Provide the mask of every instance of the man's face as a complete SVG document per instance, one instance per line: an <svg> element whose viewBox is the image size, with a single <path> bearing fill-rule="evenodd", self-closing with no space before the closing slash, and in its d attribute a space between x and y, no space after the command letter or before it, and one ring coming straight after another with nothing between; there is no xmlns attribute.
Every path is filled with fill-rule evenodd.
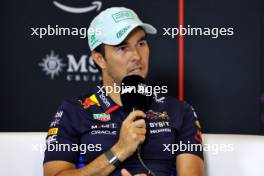
<svg viewBox="0 0 264 176"><path fill-rule="evenodd" d="M108 81L113 81L119 84L125 76L130 75L137 75L141 76L145 78L148 72L149 52L149 48L146 39L146 35L144 30L140 28L136 28L135 30L131 32L129 36L120 44L116 46L105 45L105 68L103 71L103 73L108 75L105 77L113 80L105 80Z"/></svg>

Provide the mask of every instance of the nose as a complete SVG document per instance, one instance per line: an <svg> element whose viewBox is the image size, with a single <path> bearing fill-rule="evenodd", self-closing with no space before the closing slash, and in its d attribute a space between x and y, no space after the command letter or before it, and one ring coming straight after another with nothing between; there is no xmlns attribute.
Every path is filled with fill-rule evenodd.
<svg viewBox="0 0 264 176"><path fill-rule="evenodd" d="M140 53L136 47L134 47L132 53L133 54L132 57L132 62L136 62L141 60L141 56Z"/></svg>

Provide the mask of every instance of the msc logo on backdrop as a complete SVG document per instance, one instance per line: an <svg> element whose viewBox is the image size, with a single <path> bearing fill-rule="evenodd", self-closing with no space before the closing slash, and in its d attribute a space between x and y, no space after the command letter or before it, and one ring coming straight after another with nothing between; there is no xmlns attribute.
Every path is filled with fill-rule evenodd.
<svg viewBox="0 0 264 176"><path fill-rule="evenodd" d="M98 11L100 10L102 6L102 2L100 1L93 1L90 6L84 7L73 7L65 5L56 1L53 1L53 4L60 9L67 12L72 13L86 13L94 10Z"/></svg>
<svg viewBox="0 0 264 176"><path fill-rule="evenodd" d="M55 79L54 78L55 75L59 75L60 72L62 72L62 68L66 66L64 65L66 64L62 63L62 59L60 59L58 55L54 55L54 50L53 52L52 50L50 55L46 55L46 58L42 59L42 62L38 64L40 65L38 66L41 66L43 71L46 72L47 75L50 75L51 79Z"/></svg>
<svg viewBox="0 0 264 176"><path fill-rule="evenodd" d="M66 56L68 61L67 64L62 61L64 60L60 58L59 55L54 54L54 51L51 51L51 53L46 55L46 57L42 59L42 62L38 63L38 66L42 67L42 71L43 71L48 75L49 75L51 80L54 80L55 76L59 76L60 73L63 72L63 69L67 69L65 70L66 74L66 77L65 77L67 81L75 81L79 82L82 81L86 82L90 81L94 82L103 80L91 57L88 58L88 55L82 55L80 59L76 60L75 56L73 54L69 54Z"/></svg>

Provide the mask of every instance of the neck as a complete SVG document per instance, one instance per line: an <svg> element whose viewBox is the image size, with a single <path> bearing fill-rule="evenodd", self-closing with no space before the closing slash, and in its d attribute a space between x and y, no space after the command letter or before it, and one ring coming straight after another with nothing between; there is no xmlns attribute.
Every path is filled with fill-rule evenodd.
<svg viewBox="0 0 264 176"><path fill-rule="evenodd" d="M113 79L107 79L106 77L106 80L104 76L103 78L103 86L106 87L111 87L112 92L111 90L111 92L107 92L108 96L110 96L111 99L117 104L121 106L122 106L121 98L120 97L120 93L114 91L114 87L116 86L120 86L120 83L115 82ZM110 88L107 89L110 90Z"/></svg>

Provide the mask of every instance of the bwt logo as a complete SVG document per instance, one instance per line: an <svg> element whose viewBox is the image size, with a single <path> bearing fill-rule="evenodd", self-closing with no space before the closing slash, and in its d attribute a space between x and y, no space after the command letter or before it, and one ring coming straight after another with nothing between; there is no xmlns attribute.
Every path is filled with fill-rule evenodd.
<svg viewBox="0 0 264 176"><path fill-rule="evenodd" d="M82 13L86 13L94 10L99 11L100 11L100 10L102 6L102 2L100 1L93 1L90 6L82 7L74 7L68 6L56 1L53 1L53 4L60 9L67 12L72 13L78 14Z"/></svg>
<svg viewBox="0 0 264 176"><path fill-rule="evenodd" d="M55 55L53 50L52 52L51 50L51 54L46 55L46 57L42 59L42 62L38 64L46 74L46 75L50 75L50 79L54 80L55 76L59 76L60 72L63 72L63 69L66 68L66 77L65 77L67 81L78 81L78 82L82 81L86 82L89 81L96 82L94 81L99 81L103 80L91 57L88 58L88 55L82 55L78 61L73 54L69 54L66 56L67 60L67 64L63 63L63 59L60 58L59 55Z"/></svg>

